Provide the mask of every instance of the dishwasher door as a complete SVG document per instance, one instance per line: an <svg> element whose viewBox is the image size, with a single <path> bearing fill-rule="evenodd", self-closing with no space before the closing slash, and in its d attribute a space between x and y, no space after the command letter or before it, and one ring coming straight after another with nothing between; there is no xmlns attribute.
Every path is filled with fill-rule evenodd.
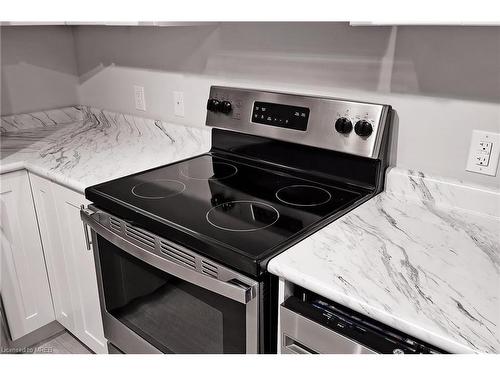
<svg viewBox="0 0 500 375"><path fill-rule="evenodd" d="M282 305L280 308L280 315L281 353L284 354L375 354L376 352L338 333L333 330L303 316L289 309Z"/></svg>

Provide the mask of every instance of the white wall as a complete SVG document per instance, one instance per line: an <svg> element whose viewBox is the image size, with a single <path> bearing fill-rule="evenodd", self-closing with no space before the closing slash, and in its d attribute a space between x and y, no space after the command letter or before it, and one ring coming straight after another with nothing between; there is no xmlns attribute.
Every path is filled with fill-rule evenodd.
<svg viewBox="0 0 500 375"><path fill-rule="evenodd" d="M6 115L10 114L32 112L40 110L74 105L78 103L77 93L78 77L72 28L63 26L54 26L30 27L26 26L8 27L3 26L0 31L1 43L1 114Z"/></svg>
<svg viewBox="0 0 500 375"><path fill-rule="evenodd" d="M97 26L1 27L2 95L2 115L72 105L77 103L195 126L204 126L205 105L210 85L219 84L348 98L391 104L397 113L394 129L397 141L392 157L394 165L500 188L500 176L491 177L464 171L472 128L500 132L500 27L352 27L344 23L225 23L193 27L113 27ZM134 110L132 85L145 86L147 109L146 113ZM173 109L173 91L183 91L185 96L185 118L175 117Z"/></svg>
<svg viewBox="0 0 500 375"><path fill-rule="evenodd" d="M395 127L397 143L392 159L395 165L499 188L500 176L491 177L464 171L472 128L500 132L500 27L352 27L344 23L242 23L228 23L213 26L161 28L129 27L76 27L75 38L80 81L79 92L82 103L113 110L167 120L192 126L204 126L205 105L210 85L220 84L349 98L391 104L397 112ZM132 85L145 86L147 113L135 111ZM173 115L173 91L183 91L185 96L185 118L179 118Z"/></svg>

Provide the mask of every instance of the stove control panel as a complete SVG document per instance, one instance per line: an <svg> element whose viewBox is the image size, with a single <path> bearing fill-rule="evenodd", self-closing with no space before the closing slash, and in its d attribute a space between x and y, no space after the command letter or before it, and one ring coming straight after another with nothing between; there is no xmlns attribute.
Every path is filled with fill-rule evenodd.
<svg viewBox="0 0 500 375"><path fill-rule="evenodd" d="M272 103L269 102L255 101L253 105L252 114L252 122L261 124L302 131L306 131L310 111L309 108Z"/></svg>
<svg viewBox="0 0 500 375"><path fill-rule="evenodd" d="M270 138L374 158L379 158L382 140L390 119L391 106L386 105L352 101L341 99L318 97L226 87L212 86L207 103L207 112L206 125Z"/></svg>

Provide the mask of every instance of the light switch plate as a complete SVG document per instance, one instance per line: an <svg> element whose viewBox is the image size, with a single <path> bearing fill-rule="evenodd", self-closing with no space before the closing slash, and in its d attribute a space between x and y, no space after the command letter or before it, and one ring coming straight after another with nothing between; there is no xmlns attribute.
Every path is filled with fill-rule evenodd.
<svg viewBox="0 0 500 375"><path fill-rule="evenodd" d="M174 112L176 116L180 117L184 117L184 103L183 92L175 91L174 92Z"/></svg>
<svg viewBox="0 0 500 375"><path fill-rule="evenodd" d="M144 87L140 86L135 86L134 84L134 92L135 108L138 110L145 111L146 109Z"/></svg>
<svg viewBox="0 0 500 375"><path fill-rule="evenodd" d="M496 176L500 152L500 134L485 131L473 130L469 153L466 170L469 171L492 176Z"/></svg>

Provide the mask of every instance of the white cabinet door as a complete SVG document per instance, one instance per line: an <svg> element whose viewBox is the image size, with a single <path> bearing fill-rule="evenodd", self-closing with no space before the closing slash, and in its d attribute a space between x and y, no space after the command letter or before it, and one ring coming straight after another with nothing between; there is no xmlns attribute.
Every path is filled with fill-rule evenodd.
<svg viewBox="0 0 500 375"><path fill-rule="evenodd" d="M47 260L47 265L54 301L57 320L76 336L81 341L96 353L107 353L106 341L104 337L98 293L95 267L92 252L87 250L79 209L80 205L87 203L82 195L38 176L30 174L40 227L41 235Z"/></svg>
<svg viewBox="0 0 500 375"><path fill-rule="evenodd" d="M96 353L107 353L107 345L104 337L102 320L99 301L95 266L92 251L87 250L82 222L80 218L80 205L88 204L83 195L53 183L53 192L56 202L57 215L59 219L59 226L64 252L72 255L72 264L69 268L72 279L69 283L72 287L71 294L75 304L75 331L78 338Z"/></svg>
<svg viewBox="0 0 500 375"><path fill-rule="evenodd" d="M71 254L65 250L62 244L55 198L53 194L53 183L43 178L30 174L30 178L32 189L45 256L54 305L56 319L66 328L75 334L75 310L76 302L72 298L72 291L74 287L70 282L70 276L73 265Z"/></svg>
<svg viewBox="0 0 500 375"><path fill-rule="evenodd" d="M13 341L55 320L54 312L45 263L27 171L17 171L1 175L0 200L1 221L0 225L1 245L1 264L0 268L1 288L1 294L10 331Z"/></svg>

